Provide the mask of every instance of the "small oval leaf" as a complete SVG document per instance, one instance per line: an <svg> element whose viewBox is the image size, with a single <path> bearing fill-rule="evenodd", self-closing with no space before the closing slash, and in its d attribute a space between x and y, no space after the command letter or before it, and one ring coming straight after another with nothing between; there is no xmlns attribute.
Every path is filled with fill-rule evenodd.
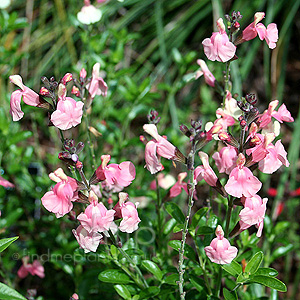
<svg viewBox="0 0 300 300"><path fill-rule="evenodd" d="M5 238L0 240L0 253L6 249L9 245L19 238L18 236L10 238Z"/></svg>
<svg viewBox="0 0 300 300"><path fill-rule="evenodd" d="M132 282L129 276L124 273L121 272L121 271L114 269L109 269L100 273L98 277L99 280L105 282L119 284L125 284L130 283Z"/></svg>
<svg viewBox="0 0 300 300"><path fill-rule="evenodd" d="M237 297L236 291L229 291L228 289L224 288L223 289L223 293L225 300L235 300L239 299Z"/></svg>
<svg viewBox="0 0 300 300"><path fill-rule="evenodd" d="M175 203L171 202L165 204L165 207L168 213L180 224L185 222L185 218L184 215L179 207Z"/></svg>
<svg viewBox="0 0 300 300"><path fill-rule="evenodd" d="M208 207L204 207L200 209L194 214L194 215L191 222L191 228L196 229L196 228L198 225L202 217L207 213L208 209Z"/></svg>
<svg viewBox="0 0 300 300"><path fill-rule="evenodd" d="M278 275L278 271L272 268L259 268L255 273L254 275L262 275L270 277L276 277Z"/></svg>
<svg viewBox="0 0 300 300"><path fill-rule="evenodd" d="M234 260L229 264L222 265L222 268L227 272L233 276L236 277L240 274L242 273L242 269L241 265Z"/></svg>
<svg viewBox="0 0 300 300"><path fill-rule="evenodd" d="M286 285L282 282L276 278L260 275L253 275L249 281L246 283L258 283L273 289L277 290L281 292L286 292L287 290Z"/></svg>
<svg viewBox="0 0 300 300"><path fill-rule="evenodd" d="M210 227L206 226L203 226L199 227L197 231L197 235L207 235L212 234L214 233L214 229Z"/></svg>
<svg viewBox="0 0 300 300"><path fill-rule="evenodd" d="M157 265L157 264L149 260L143 260L142 262L142 266L149 272L155 276L160 282L161 280L163 275L161 270L160 269Z"/></svg>
<svg viewBox="0 0 300 300"><path fill-rule="evenodd" d="M15 290L4 284L0 282L0 299L7 300L26 300L26 298L24 297Z"/></svg>
<svg viewBox="0 0 300 300"><path fill-rule="evenodd" d="M131 300L131 295L129 291L125 285L114 285L114 287L116 291L122 298L127 300Z"/></svg>
<svg viewBox="0 0 300 300"><path fill-rule="evenodd" d="M256 272L260 265L263 259L263 253L261 250L254 255L248 263L245 268L245 273L255 274L254 273Z"/></svg>

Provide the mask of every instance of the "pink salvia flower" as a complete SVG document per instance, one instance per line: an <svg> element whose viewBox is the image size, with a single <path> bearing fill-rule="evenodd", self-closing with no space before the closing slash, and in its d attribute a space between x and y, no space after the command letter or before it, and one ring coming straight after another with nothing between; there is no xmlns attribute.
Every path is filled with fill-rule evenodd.
<svg viewBox="0 0 300 300"><path fill-rule="evenodd" d="M276 145L270 144L266 147L266 149L267 153L264 159L259 162L259 170L264 173L269 174L271 174L278 170L284 164L287 168L289 165L289 163L287 159L287 153L284 148L284 147L281 142L281 140L279 140L274 144Z"/></svg>
<svg viewBox="0 0 300 300"><path fill-rule="evenodd" d="M107 95L107 91L108 87L102 77L100 77L100 63L97 63L93 66L92 77L90 84L87 85L87 88L91 98L92 98L93 100L96 95L101 95L105 97Z"/></svg>
<svg viewBox="0 0 300 300"><path fill-rule="evenodd" d="M1 175L0 177L0 185L6 188L11 188L15 187L15 185L2 177Z"/></svg>
<svg viewBox="0 0 300 300"><path fill-rule="evenodd" d="M222 227L218 225L215 233L217 237L213 239L210 245L204 248L206 254L211 261L218 264L227 264L231 263L233 259L237 256L238 249L235 247L230 245L229 241L225 238L224 237L224 233Z"/></svg>
<svg viewBox="0 0 300 300"><path fill-rule="evenodd" d="M230 42L228 37L225 31L225 26L222 19L220 18L217 22L217 27L218 25L219 32L214 32L211 37L212 38L208 38L204 39L202 43L204 48L204 52L208 59L212 61L226 62L233 58L235 54L236 50L236 48L233 43Z"/></svg>
<svg viewBox="0 0 300 300"><path fill-rule="evenodd" d="M204 60L199 59L198 58L197 63L200 67L201 69L202 70L197 72L196 79L203 75L206 83L212 87L216 86L215 85L215 80L216 80L214 76L210 71L207 66Z"/></svg>
<svg viewBox="0 0 300 300"><path fill-rule="evenodd" d="M22 77L19 75L12 75L9 77L11 82L18 86L20 89L13 92L11 96L10 107L10 113L13 117L13 121L18 121L22 118L24 114L22 110L21 109L21 100L23 96L23 101L28 105L37 107L40 103L39 99L39 95L29 88L24 85L22 81Z"/></svg>
<svg viewBox="0 0 300 300"><path fill-rule="evenodd" d="M55 213L57 218L59 218L63 216L72 210L73 206L72 202L77 199L77 194L76 192L77 188L77 184L76 180L70 177L66 176L61 168L58 168L54 173L50 173L49 176L53 181L57 182L53 189L45 194L41 199L43 206L49 211Z"/></svg>
<svg viewBox="0 0 300 300"><path fill-rule="evenodd" d="M265 17L265 13L261 12L257 12L254 16L254 22L253 22L244 29L243 32L242 37L244 41L248 41L254 39L260 31L260 34L264 34L263 33L259 27L257 27L257 24Z"/></svg>
<svg viewBox="0 0 300 300"><path fill-rule="evenodd" d="M80 222L82 226L86 229L88 233L95 232L99 231L100 232L108 231L114 219L115 210L107 210L107 208L102 204L104 203L98 203L98 201L97 197L92 190L91 192L90 190L90 197L89 197L91 204L87 206L84 213L81 213L77 218Z"/></svg>
<svg viewBox="0 0 300 300"><path fill-rule="evenodd" d="M261 199L260 195L254 195L253 197L247 198L245 199L244 204L244 209L241 210L239 215L240 219L241 219L239 223L240 225L240 232L254 225L258 228L257 237L260 237L262 233L263 227L263 223L265 215L266 209L266 204L268 200L267 198Z"/></svg>
<svg viewBox="0 0 300 300"><path fill-rule="evenodd" d="M83 249L85 253L92 252L96 252L99 245L101 238L102 240L102 235L97 232L93 232L89 233L82 225L79 225L76 230L74 228L72 231L74 235L78 242L79 246Z"/></svg>
<svg viewBox="0 0 300 300"><path fill-rule="evenodd" d="M77 17L78 21L82 23L83 24L89 25L97 22L101 19L102 15L102 14L101 10L97 9L95 6L91 5L89 0L85 0L85 4L82 8L80 12L78 12Z"/></svg>
<svg viewBox="0 0 300 300"><path fill-rule="evenodd" d="M253 174L247 167L244 167L245 159L244 154L240 153L237 160L237 166L231 172L229 176L229 180L225 186L225 191L229 194L235 197L239 198L243 196L250 197L256 194L260 190L262 183Z"/></svg>
<svg viewBox="0 0 300 300"><path fill-rule="evenodd" d="M158 172L163 170L164 168L160 161L160 157L157 156L157 147L158 143L156 141L152 140L148 142L145 147L145 156L146 168L151 172L149 173L154 174Z"/></svg>
<svg viewBox="0 0 300 300"><path fill-rule="evenodd" d="M123 162L119 164L107 164L110 160L110 155L102 155L101 158L102 163L101 164L97 169L96 171L96 175L99 181L101 181L106 180L109 185L118 185L122 187L126 187L132 183L132 182L135 178L136 173L135 168L132 162L128 161Z"/></svg>
<svg viewBox="0 0 300 300"><path fill-rule="evenodd" d="M166 190L172 187L176 182L175 178L172 175L168 174L166 175L162 173L159 173L157 176L158 186ZM156 180L153 180L150 184L150 189L155 190L156 190Z"/></svg>
<svg viewBox="0 0 300 300"><path fill-rule="evenodd" d="M231 93L227 90L226 93L226 95L224 109L220 108L217 110L223 110L225 114L230 116L237 120L242 115L242 111L240 109L237 104L237 100L233 98Z"/></svg>
<svg viewBox="0 0 300 300"><path fill-rule="evenodd" d="M173 159L175 156L176 147L166 140L167 139L159 135L157 129L156 125L152 124L145 124L143 127L144 131L148 133L148 134L152 136L157 144L157 148L156 151L158 155L168 159Z"/></svg>
<svg viewBox="0 0 300 300"><path fill-rule="evenodd" d="M294 122L294 120L290 113L287 109L285 105L283 104L279 107L278 111L275 111L275 108L278 106L279 102L278 100L273 100L269 105L268 109L259 117L260 127L261 128L263 128L267 126L271 121L271 117L273 117L281 123L284 122Z"/></svg>
<svg viewBox="0 0 300 300"><path fill-rule="evenodd" d="M203 178L210 186L214 187L217 186L217 181L218 179L215 173L211 167L210 167L207 154L201 151L198 152L199 156L203 164L204 165L196 167L194 173L194 179L197 181L201 181Z"/></svg>
<svg viewBox="0 0 300 300"><path fill-rule="evenodd" d="M139 219L137 209L135 205L131 202L127 201L128 199L128 194L126 193L119 193L119 202L115 205L114 209L116 212L116 216L115 214L116 219L121 218L122 218L122 220L119 227L120 231L130 233L137 230L138 229L138 225L141 220Z"/></svg>
<svg viewBox="0 0 300 300"><path fill-rule="evenodd" d="M187 172L183 172L178 175L178 180L175 184L170 190L170 198L173 198L179 195L182 191L183 189L188 195L187 183L182 181L187 177Z"/></svg>
<svg viewBox="0 0 300 300"><path fill-rule="evenodd" d="M30 264L28 263L29 259L29 257L27 256L22 259L23 264L20 268L17 273L18 277L22 279L28 276L29 273L34 276L35 275L41 278L44 278L45 276L44 272L44 268L38 260L34 260L32 264Z"/></svg>
<svg viewBox="0 0 300 300"><path fill-rule="evenodd" d="M81 123L82 116L84 103L81 101L76 102L75 100L69 97L66 97L66 87L62 83L59 85L58 96L59 99L56 110L52 113L51 117L51 121L53 125L62 130L66 130L76 126Z"/></svg>
<svg viewBox="0 0 300 300"><path fill-rule="evenodd" d="M218 152L215 152L212 156L212 157L215 161L217 167L220 173L224 173L228 174L236 167L236 163L238 155L237 149L235 147L228 145L230 146L224 147Z"/></svg>

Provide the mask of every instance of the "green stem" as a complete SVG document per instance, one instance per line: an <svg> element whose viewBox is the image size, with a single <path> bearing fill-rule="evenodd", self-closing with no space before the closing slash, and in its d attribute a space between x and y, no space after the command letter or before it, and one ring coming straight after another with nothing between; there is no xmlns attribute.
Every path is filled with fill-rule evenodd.
<svg viewBox="0 0 300 300"><path fill-rule="evenodd" d="M96 161L95 157L94 146L92 142L89 127L89 122L88 115L86 109L84 111L84 117L87 129L88 141L88 143L87 141L90 151L90 153L93 171L96 165Z"/></svg>
<svg viewBox="0 0 300 300"><path fill-rule="evenodd" d="M212 295L212 292L208 278L205 267L201 254L201 252L196 242L195 236L194 238L193 236L194 243L196 247L196 249L198 256L200 266L203 272L204 279L206 286L208 290L209 295Z"/></svg>
<svg viewBox="0 0 300 300"><path fill-rule="evenodd" d="M60 134L61 138L61 142L62 142L64 148L64 146L65 139L63 133L61 129L59 129Z"/></svg>
<svg viewBox="0 0 300 300"><path fill-rule="evenodd" d="M131 258L120 246L116 241L116 239L110 229L108 232L110 236L110 238L114 246L116 246L119 251L123 256L129 262L140 278L141 282L143 286L143 288L148 288L149 286L142 273L139 268L134 262Z"/></svg>
<svg viewBox="0 0 300 300"><path fill-rule="evenodd" d="M225 106L225 101L227 93L227 90L229 90L229 83L230 73L229 75L230 67L230 61L228 61L227 63L226 61L225 67L225 71L224 88L223 105L224 108Z"/></svg>
<svg viewBox="0 0 300 300"><path fill-rule="evenodd" d="M156 183L157 202L156 204L157 222L158 222L157 227L158 236L157 243L158 249L162 248L161 247L162 237L162 228L161 211L161 204L160 189L158 183L158 178L157 173L155 177Z"/></svg>
<svg viewBox="0 0 300 300"><path fill-rule="evenodd" d="M185 272L183 264L184 262L184 248L188 231L188 225L194 201L193 202L193 197L195 189L194 174L194 163L195 149L195 145L193 145L191 151L188 156L188 162L187 162L189 174L189 190L188 209L182 233L182 237L181 244L179 251L179 261L178 265L179 279L179 285L180 299L183 300L185 299L184 284L184 272Z"/></svg>
<svg viewBox="0 0 300 300"><path fill-rule="evenodd" d="M222 267L223 266L219 265L219 271L216 283L216 288L215 293L216 291L216 297L219 297L221 288L222 274Z"/></svg>
<svg viewBox="0 0 300 300"><path fill-rule="evenodd" d="M228 199L228 206L226 216L226 223L225 230L224 234L225 232L225 237L228 237L229 233L229 230L231 215L233 207L233 197L229 196Z"/></svg>

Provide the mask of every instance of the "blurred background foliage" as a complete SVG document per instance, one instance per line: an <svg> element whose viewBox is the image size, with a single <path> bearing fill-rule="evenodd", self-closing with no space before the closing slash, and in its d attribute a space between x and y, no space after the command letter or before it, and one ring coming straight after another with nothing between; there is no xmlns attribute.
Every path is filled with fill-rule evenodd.
<svg viewBox="0 0 300 300"><path fill-rule="evenodd" d="M241 27L246 27L253 19L254 12L266 11L266 24L276 22L279 29L279 39L276 49L270 51L266 44L257 39L239 46L237 54L240 58L231 64L233 86L231 91L243 96L247 93L256 93L263 111L270 101L276 99L286 104L297 122L282 126L282 139L288 149L291 168L283 170L273 177L264 177L264 194L271 187L277 188L277 196L269 202L269 218L266 222L265 235L261 243L268 252L265 266L274 264L280 272L279 277L288 285L288 295L275 295L282 299L299 299L300 265L299 212L299 197L288 197L289 192L299 187L299 165L300 131L291 129L300 127L300 119L298 115L300 67L299 52L300 34L299 1L271 0L211 0L126 0L122 2L112 0L102 4L93 3L101 9L103 16L98 23L90 25L80 24L76 17L84 1L58 0L12 0L10 6L5 10L0 9L0 155L1 175L15 184L16 188L8 190L0 187L1 235L5 237L17 235L21 238L1 255L1 279L25 293L27 288L37 288L40 295L47 299L68 299L76 289L83 299L98 299L104 293L103 299L119 299L109 284L100 283L97 278L98 270L114 264L105 257L97 257L98 263L84 258L80 261L50 260L45 262L46 279L28 278L19 282L15 274L21 264L20 258L27 254L43 254L48 253L60 255L77 253L78 245L70 230L77 224L65 217L63 222L41 208L40 199L52 184L47 174L62 165L56 156L61 148L60 138L55 128L47 126L47 114L39 109L23 105L25 116L20 122L12 122L9 112L10 93L16 88L7 79L12 74L20 74L25 84L38 92L41 86L40 76L54 77L58 80L69 71L77 78L82 66L91 74L92 66L97 62L101 62L101 71L109 88L107 98L96 97L90 112L90 123L102 136L92 135L98 163L102 154L111 154L113 163L131 159L136 164L138 176L127 192L133 197L145 196L149 199L155 197L154 192L149 190L149 184L153 179L149 172L144 172L144 146L139 140L149 109L155 109L163 116L158 128L185 153L186 138L179 133L178 124L189 123L191 118L200 118L204 122L215 119L215 111L221 102L220 96L209 89L202 78L195 81L190 74L198 69L197 58L205 59L201 43L203 39L210 36L218 18L237 9L242 14ZM140 213L143 226L152 226L155 210L155 205L150 202ZM65 136L87 143L86 126L83 122L79 127L66 132ZM207 63L217 79L221 80L223 72L221 63ZM90 177L93 173L86 148L79 158L85 163L86 172ZM172 170L174 177L180 170L180 166L176 169L166 162L165 171ZM284 209L281 215L275 220L278 203L284 203ZM183 206L186 198L182 197L176 200ZM151 256L151 246L142 249ZM11 259L14 253L21 254L18 260ZM202 200L196 203L196 208L204 205ZM147 231L140 238L147 240ZM192 292L191 299L199 299Z"/></svg>

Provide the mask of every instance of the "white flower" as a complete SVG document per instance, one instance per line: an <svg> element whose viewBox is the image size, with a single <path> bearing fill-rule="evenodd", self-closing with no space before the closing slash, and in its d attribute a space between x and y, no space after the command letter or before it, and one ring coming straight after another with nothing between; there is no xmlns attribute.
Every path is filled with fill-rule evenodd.
<svg viewBox="0 0 300 300"><path fill-rule="evenodd" d="M92 5L84 5L81 10L77 15L77 19L83 24L89 25L97 22L101 19L102 15L102 12L98 9Z"/></svg>
<svg viewBox="0 0 300 300"><path fill-rule="evenodd" d="M1 0L0 3L0 9L6 9L11 3L11 1L9 0Z"/></svg>

